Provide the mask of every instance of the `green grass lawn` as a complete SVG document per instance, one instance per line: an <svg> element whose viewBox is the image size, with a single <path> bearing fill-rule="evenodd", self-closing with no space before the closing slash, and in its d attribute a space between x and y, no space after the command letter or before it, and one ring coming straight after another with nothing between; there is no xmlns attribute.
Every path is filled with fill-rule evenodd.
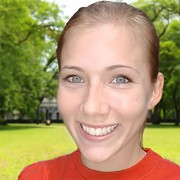
<svg viewBox="0 0 180 180"><path fill-rule="evenodd" d="M144 133L144 147L149 147L158 153L163 157L173 161L180 165L180 127L178 126L174 126L174 124L169 125L165 124L161 125L148 125Z"/></svg>
<svg viewBox="0 0 180 180"><path fill-rule="evenodd" d="M58 156L72 151L76 149L76 146L67 131L63 124L53 124L50 126L46 126L42 124L37 125L33 124L10 124L7 126L0 126L0 180L13 180L17 179L19 172L27 165L34 162L47 159L53 158ZM144 136L144 147L150 147L157 152L163 156L179 164L180 164L180 128L172 125L162 125L159 127L150 125L146 128Z"/></svg>

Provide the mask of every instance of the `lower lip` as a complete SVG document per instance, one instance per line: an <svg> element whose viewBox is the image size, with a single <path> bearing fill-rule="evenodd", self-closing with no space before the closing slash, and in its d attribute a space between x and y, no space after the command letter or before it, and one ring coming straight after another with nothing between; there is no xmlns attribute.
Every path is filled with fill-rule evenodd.
<svg viewBox="0 0 180 180"><path fill-rule="evenodd" d="M99 136L94 136L87 133L83 130L80 124L79 123L80 134L86 139L90 141L99 141L97 142L102 141L103 141L108 139L112 137L115 133L118 127L118 124L117 126L113 131L105 135Z"/></svg>

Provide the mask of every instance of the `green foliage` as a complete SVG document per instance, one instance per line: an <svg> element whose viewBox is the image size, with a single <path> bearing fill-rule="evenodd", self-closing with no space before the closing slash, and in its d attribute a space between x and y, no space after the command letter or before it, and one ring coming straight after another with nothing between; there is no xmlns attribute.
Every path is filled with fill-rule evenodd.
<svg viewBox="0 0 180 180"><path fill-rule="evenodd" d="M41 0L1 0L0 3L0 121L6 117L7 113L13 113L16 109L20 114L22 119L25 115L34 119L36 113L35 113L44 97L56 97L57 82L56 77L58 73L55 52L58 37L64 26L64 18L63 13L56 4ZM161 49L160 56L161 70L165 76L165 86L163 98L161 102L156 108L155 113L159 113L159 116L163 119L175 119L177 125L180 121L180 84L179 80L180 74L180 33L179 29L180 25L179 16L179 0L138 0L132 4L145 11L153 22L157 30L160 40Z"/></svg>
<svg viewBox="0 0 180 180"><path fill-rule="evenodd" d="M174 119L176 124L179 124L180 120L180 78L179 80L180 74L180 31L179 29L180 25L179 12L180 14L179 4L179 0L138 0L133 4L137 7L145 11L152 21L155 26L160 39L160 68L161 72L165 75L165 81L164 94L161 102L154 112L158 112L159 113L158 117L160 117L165 120L168 119Z"/></svg>
<svg viewBox="0 0 180 180"><path fill-rule="evenodd" d="M50 88L54 88L54 84L58 84L54 78L57 73L57 64L55 61L55 52L57 39L64 25L62 12L56 4L40 0L0 0L0 58L0 70L1 74L0 79L0 115L2 119L7 113L11 113L15 110L19 111L22 116L26 115L32 117L34 114L44 96L55 96L55 88L53 92ZM49 58L52 61L49 63Z"/></svg>

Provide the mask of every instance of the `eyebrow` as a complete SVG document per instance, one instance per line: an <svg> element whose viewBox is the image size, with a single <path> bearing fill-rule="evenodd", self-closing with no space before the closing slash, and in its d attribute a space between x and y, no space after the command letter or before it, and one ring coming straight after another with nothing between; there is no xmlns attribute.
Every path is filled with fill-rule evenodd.
<svg viewBox="0 0 180 180"><path fill-rule="evenodd" d="M65 66L61 68L61 70L66 69L73 69L77 70L81 72L83 72L83 69L79 67L75 66Z"/></svg>
<svg viewBox="0 0 180 180"><path fill-rule="evenodd" d="M105 71L110 71L116 69L122 68L126 68L134 70L138 75L140 73L134 68L130 66L127 66L118 64L116 65L112 65L105 68ZM73 69L77 70L81 72L84 72L82 68L75 66L65 66L61 68L61 70L66 69Z"/></svg>
<svg viewBox="0 0 180 180"><path fill-rule="evenodd" d="M120 68L128 68L133 70L138 74L140 73L134 68L130 66L122 65L116 64L118 65L114 65L106 67L105 70L108 71Z"/></svg>

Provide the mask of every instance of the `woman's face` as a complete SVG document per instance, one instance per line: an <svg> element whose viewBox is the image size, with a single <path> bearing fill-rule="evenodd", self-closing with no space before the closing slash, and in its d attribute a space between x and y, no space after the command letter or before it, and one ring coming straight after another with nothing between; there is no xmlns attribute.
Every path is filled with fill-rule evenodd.
<svg viewBox="0 0 180 180"><path fill-rule="evenodd" d="M125 28L116 28L110 25L104 25L79 32L71 32L65 41L62 52L62 60L59 80L58 99L58 105L67 128L77 144L82 154L82 159L85 164L101 163L115 159L117 162L117 157L133 152L139 151L140 147L140 138L148 110L152 108L153 90L153 86L149 77L148 65L145 54L143 49L143 45L137 43L133 35Z"/></svg>

